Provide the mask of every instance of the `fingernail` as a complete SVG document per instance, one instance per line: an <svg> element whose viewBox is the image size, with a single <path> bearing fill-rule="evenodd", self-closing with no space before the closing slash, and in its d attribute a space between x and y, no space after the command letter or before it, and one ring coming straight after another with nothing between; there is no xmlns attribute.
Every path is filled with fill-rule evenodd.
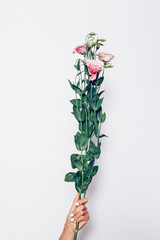
<svg viewBox="0 0 160 240"><path fill-rule="evenodd" d="M72 213L71 212L70 217L73 217L75 215Z"/></svg>
<svg viewBox="0 0 160 240"><path fill-rule="evenodd" d="M76 201L75 206L79 206L79 203L77 202Z"/></svg>
<svg viewBox="0 0 160 240"><path fill-rule="evenodd" d="M76 223L76 221L73 222Z"/></svg>
<svg viewBox="0 0 160 240"><path fill-rule="evenodd" d="M74 218L71 218L71 222L75 221L74 220Z"/></svg>

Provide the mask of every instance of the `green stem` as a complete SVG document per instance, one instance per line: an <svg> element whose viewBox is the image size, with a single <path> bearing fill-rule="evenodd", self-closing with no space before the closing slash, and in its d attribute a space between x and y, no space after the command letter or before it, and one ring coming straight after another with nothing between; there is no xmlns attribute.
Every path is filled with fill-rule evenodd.
<svg viewBox="0 0 160 240"><path fill-rule="evenodd" d="M103 67L102 77L104 77L104 64Z"/></svg>
<svg viewBox="0 0 160 240"><path fill-rule="evenodd" d="M74 240L78 239L77 238L78 231L79 225L79 223L76 223L76 227L74 236ZM81 199L81 193L80 191L79 199Z"/></svg>
<svg viewBox="0 0 160 240"><path fill-rule="evenodd" d="M78 233L79 229L78 231L79 225L79 223L76 223L76 227L74 236L74 240L78 239L77 238ZM83 169L82 171L82 186L83 184ZM79 199L81 199L81 190L80 192ZM81 162L82 160L82 152L84 151L81 151Z"/></svg>
<svg viewBox="0 0 160 240"><path fill-rule="evenodd" d="M75 236L74 234L74 240L76 240L77 239L78 229L76 224ZM77 224L78 224L78 223L77 222Z"/></svg>
<svg viewBox="0 0 160 240"><path fill-rule="evenodd" d="M88 137L88 133L87 124L88 119L87 121L87 109L86 112L86 133Z"/></svg>
<svg viewBox="0 0 160 240"><path fill-rule="evenodd" d="M95 121L96 129L96 130L98 134L98 128L96 115L96 110L94 110Z"/></svg>
<svg viewBox="0 0 160 240"><path fill-rule="evenodd" d="M97 132L98 137L97 138L97 146L99 142L99 127L98 129L99 125L98 123L97 125L97 121L96 112L94 109L95 121ZM97 81L96 83L96 102L97 100ZM99 74L99 73L98 72L98 74ZM98 79L98 76L97 77Z"/></svg>
<svg viewBox="0 0 160 240"><path fill-rule="evenodd" d="M77 93L75 93L76 103L78 109L77 97ZM76 83L77 75L76 75L74 84L76 85Z"/></svg>
<svg viewBox="0 0 160 240"><path fill-rule="evenodd" d="M81 161L83 164L83 160L82 155L83 151L81 151ZM83 169L82 171L82 186L83 184Z"/></svg>
<svg viewBox="0 0 160 240"><path fill-rule="evenodd" d="M80 96L81 98L80 103L80 107L82 110L82 94ZM82 78L81 80L81 90L82 88ZM82 128L82 121L80 122L81 126L81 130Z"/></svg>
<svg viewBox="0 0 160 240"><path fill-rule="evenodd" d="M92 100L92 82L91 84L91 102Z"/></svg>
<svg viewBox="0 0 160 240"><path fill-rule="evenodd" d="M101 124L100 122L100 128L98 125L98 132L97 145L99 144L99 139L101 127L102 122Z"/></svg>

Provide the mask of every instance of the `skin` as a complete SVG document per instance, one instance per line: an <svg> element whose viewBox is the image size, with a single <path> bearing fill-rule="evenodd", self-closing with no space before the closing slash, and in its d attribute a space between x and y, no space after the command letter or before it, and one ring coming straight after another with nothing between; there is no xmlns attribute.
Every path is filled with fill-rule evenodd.
<svg viewBox="0 0 160 240"><path fill-rule="evenodd" d="M78 200L79 198L79 194L77 191L77 195L75 197L69 212L66 219L62 233L59 239L60 240L74 240L74 235L76 227L76 223L72 222L71 223L71 218L74 218L75 221L78 222L79 222L79 230L85 226L85 225L88 221L90 217L88 211L87 212L87 207L84 205L88 202L88 198L87 197L81 198L83 199ZM70 216L71 212L72 213L75 215L72 217ZM79 204L77 207L75 204L77 201Z"/></svg>

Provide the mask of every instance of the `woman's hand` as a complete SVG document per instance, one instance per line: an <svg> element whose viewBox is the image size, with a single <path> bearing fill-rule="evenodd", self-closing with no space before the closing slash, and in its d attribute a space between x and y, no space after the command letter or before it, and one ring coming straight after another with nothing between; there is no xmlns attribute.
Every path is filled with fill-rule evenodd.
<svg viewBox="0 0 160 240"><path fill-rule="evenodd" d="M72 240L74 239L74 235L76 227L76 223L79 223L79 227L78 230L79 230L85 226L85 225L88 221L90 217L88 211L87 212L87 207L84 205L88 202L88 198L87 197L80 199L79 200L79 195L78 191L76 196L77 197L75 197L69 212L67 216L63 231L59 239L60 240Z"/></svg>
<svg viewBox="0 0 160 240"><path fill-rule="evenodd" d="M84 227L86 223L87 223L90 217L88 211L87 212L87 207L84 205L88 202L88 198L87 197L80 199L79 198L79 194L77 191L77 194L74 200L70 210L67 216L66 221L66 226L74 231L75 231L76 225L76 223L79 223L79 226L78 230L79 230Z"/></svg>

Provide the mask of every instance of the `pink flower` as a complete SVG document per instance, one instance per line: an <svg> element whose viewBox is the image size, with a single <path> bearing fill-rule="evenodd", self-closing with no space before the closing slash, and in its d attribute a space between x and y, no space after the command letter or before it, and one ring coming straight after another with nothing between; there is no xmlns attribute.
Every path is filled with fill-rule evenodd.
<svg viewBox="0 0 160 240"><path fill-rule="evenodd" d="M99 62L95 60L86 59L86 64L88 68L88 70L91 75L89 78L89 80L93 81L94 80L96 79L97 73L103 69L103 65Z"/></svg>
<svg viewBox="0 0 160 240"><path fill-rule="evenodd" d="M98 54L98 58L100 61L107 62L111 61L114 57L112 54L107 53L103 52L99 52Z"/></svg>
<svg viewBox="0 0 160 240"><path fill-rule="evenodd" d="M86 44L82 44L84 45L78 45L74 50L72 53L74 54L76 52L83 55L84 54L86 54Z"/></svg>

